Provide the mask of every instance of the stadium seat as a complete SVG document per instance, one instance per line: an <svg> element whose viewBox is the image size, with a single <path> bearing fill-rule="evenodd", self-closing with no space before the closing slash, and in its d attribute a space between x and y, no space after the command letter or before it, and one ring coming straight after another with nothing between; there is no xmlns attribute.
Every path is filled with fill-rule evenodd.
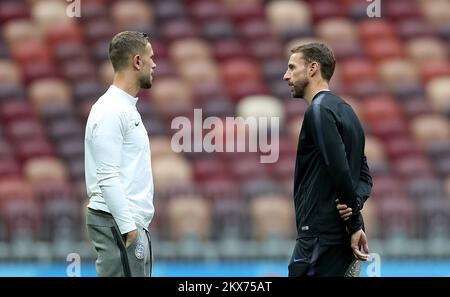
<svg viewBox="0 0 450 297"><path fill-rule="evenodd" d="M112 20L116 27L117 32L123 31L133 27L138 26L142 24L153 24L154 20L154 11L152 6L148 3L140 0L126 1L117 1L111 5L111 14Z"/></svg>
<svg viewBox="0 0 450 297"><path fill-rule="evenodd" d="M375 160L379 161L383 161L386 157L385 153L385 149L384 145L382 141L376 137L372 135L366 135L365 144L365 154L368 160L375 161Z"/></svg>
<svg viewBox="0 0 450 297"><path fill-rule="evenodd" d="M196 195L179 195L177 196L171 197L166 206L170 233L170 238L173 240L183 240L191 238L198 240L204 240L210 237L211 233L211 212L210 205L205 201L203 197Z"/></svg>
<svg viewBox="0 0 450 297"><path fill-rule="evenodd" d="M168 156L160 156L157 158L152 158L152 167L154 182L156 188L162 187L160 188L169 187L175 183L186 183L190 182L193 178L192 165L184 158L178 155L170 155Z"/></svg>
<svg viewBox="0 0 450 297"><path fill-rule="evenodd" d="M152 154L152 158L157 158L161 156L166 156L174 154L174 153L171 146L171 139L170 137L161 135L157 136L150 135L150 141Z"/></svg>
<svg viewBox="0 0 450 297"><path fill-rule="evenodd" d="M217 62L221 63L229 59L239 58L243 58L249 55L248 51L245 48L243 44L237 41L233 40L221 40L214 43L212 47L213 54Z"/></svg>
<svg viewBox="0 0 450 297"><path fill-rule="evenodd" d="M106 90L112 84L114 75L114 70L110 61L105 60L105 61L98 65L98 74L100 81L105 89Z"/></svg>
<svg viewBox="0 0 450 297"><path fill-rule="evenodd" d="M184 3L179 1L157 1L154 6L154 13L156 17L159 21L169 21L177 19L185 19L189 16L187 14L187 10L185 7Z"/></svg>
<svg viewBox="0 0 450 297"><path fill-rule="evenodd" d="M110 25L111 21L107 18L98 18L87 21L83 24L85 36L89 42L94 42L105 41L109 42L115 34L116 30Z"/></svg>
<svg viewBox="0 0 450 297"><path fill-rule="evenodd" d="M361 22L358 27L359 36L363 42L373 41L383 39L387 39L396 38L396 34L395 27L389 21L385 20L380 20L368 19Z"/></svg>
<svg viewBox="0 0 450 297"><path fill-rule="evenodd" d="M175 64L179 66L193 61L202 60L209 60L211 56L211 52L208 43L200 39L196 38L187 38L178 40L171 44L169 49L169 53L170 57Z"/></svg>
<svg viewBox="0 0 450 297"><path fill-rule="evenodd" d="M9 21L17 19L25 19L30 17L30 14L29 9L25 3L21 1L6 1L2 3L0 3L0 24L4 25L3 24Z"/></svg>
<svg viewBox="0 0 450 297"><path fill-rule="evenodd" d="M309 2L310 7L312 16L314 23L320 22L320 21L325 19L334 18L345 17L346 11L344 7L335 1L325 0L320 0L322 1Z"/></svg>
<svg viewBox="0 0 450 297"><path fill-rule="evenodd" d="M404 46L410 58L414 62L418 64L427 63L431 61L435 61L446 62L448 54L445 47L442 41L434 37L418 37L411 40Z"/></svg>
<svg viewBox="0 0 450 297"><path fill-rule="evenodd" d="M55 45L53 52L56 59L59 63L62 63L66 61L74 60L78 59L87 58L89 57L88 48L87 46L82 43L70 41L66 42Z"/></svg>
<svg viewBox="0 0 450 297"><path fill-rule="evenodd" d="M433 2L427 1L420 1L421 8L422 14L427 22L434 26L444 23L448 22L450 19L450 3L445 0L438 0Z"/></svg>
<svg viewBox="0 0 450 297"><path fill-rule="evenodd" d="M417 156L422 153L415 141L408 136L404 135L403 136L399 135L398 137L390 139L385 142L385 147L387 155L391 160L395 160L402 157L411 156Z"/></svg>
<svg viewBox="0 0 450 297"><path fill-rule="evenodd" d="M47 28L55 26L55 24L62 25L62 24L74 22L74 19L70 17L66 14L67 7L67 3L57 1L49 0L44 0L42 1L37 1L33 4L31 8L31 12L32 18L40 29L45 32Z"/></svg>
<svg viewBox="0 0 450 297"><path fill-rule="evenodd" d="M450 63L446 63L438 61L431 61L431 62L420 65L420 72L422 79L425 84L435 78L442 77L450 77Z"/></svg>
<svg viewBox="0 0 450 297"><path fill-rule="evenodd" d="M447 115L450 115L450 92L448 88L450 81L450 75L446 76L438 77L428 82L426 86L426 92L433 108L437 112Z"/></svg>
<svg viewBox="0 0 450 297"><path fill-rule="evenodd" d="M64 181L68 179L68 173L66 165L61 159L52 157L36 157L30 159L26 161L23 168L24 172L24 176L30 184L33 184L41 181L56 180L60 181Z"/></svg>
<svg viewBox="0 0 450 297"><path fill-rule="evenodd" d="M282 1L275 1L269 2L266 8L266 14L268 19L271 23L274 29L280 34L286 31L290 28L294 27L307 26L311 24L312 18L310 8L306 3L297 1L284 0Z"/></svg>
<svg viewBox="0 0 450 297"><path fill-rule="evenodd" d="M33 104L39 113L46 105L53 104L65 104L70 105L72 101L72 93L69 84L63 80L57 79L43 79L34 81L29 87L29 93L30 99Z"/></svg>
<svg viewBox="0 0 450 297"><path fill-rule="evenodd" d="M268 37L270 38L264 38L253 41L248 44L250 52L254 57L260 61L269 61L277 59L283 57L283 48L278 40L274 38Z"/></svg>
<svg viewBox="0 0 450 297"><path fill-rule="evenodd" d="M193 18L197 23L203 24L210 21L224 19L228 18L226 6L225 8L224 4L220 1L209 1L196 1L189 6L190 11Z"/></svg>
<svg viewBox="0 0 450 297"><path fill-rule="evenodd" d="M36 138L45 138L46 134L45 130L42 124L37 120L33 118L27 118L22 120L18 119L9 123L6 127L6 132L9 137L13 141L23 141L30 140Z"/></svg>
<svg viewBox="0 0 450 297"><path fill-rule="evenodd" d="M77 23L71 22L67 22L65 23L61 23L56 26L51 26L47 28L44 33L45 34L46 44L53 50L57 45L72 42L80 43L84 42L83 33Z"/></svg>
<svg viewBox="0 0 450 297"><path fill-rule="evenodd" d="M32 107L27 101L22 101L10 100L12 101L7 101L0 103L0 117L1 121L5 124L15 121L33 118L35 116L34 111Z"/></svg>
<svg viewBox="0 0 450 297"><path fill-rule="evenodd" d="M399 1L387 2L385 10L387 16L395 22L403 20L414 19L419 19L422 15L421 11L420 11L419 7L415 1L408 1L403 0Z"/></svg>
<svg viewBox="0 0 450 297"><path fill-rule="evenodd" d="M254 20L250 20L242 23L238 26L238 30L240 34L241 39L247 41L255 41L263 39L269 39L274 37L274 33L272 27L263 19L256 19Z"/></svg>
<svg viewBox="0 0 450 297"><path fill-rule="evenodd" d="M232 40L238 37L236 30L230 20L224 19L220 19L216 20L213 20L203 24L202 29L202 36L210 41L215 41Z"/></svg>
<svg viewBox="0 0 450 297"><path fill-rule="evenodd" d="M75 59L68 61L64 62L61 67L61 73L67 81L91 80L95 80L96 76L95 74L96 68L89 59L82 58L80 59Z"/></svg>
<svg viewBox="0 0 450 297"><path fill-rule="evenodd" d="M411 125L411 131L419 145L426 150L434 140L445 140L450 138L450 129L447 118L437 115L423 115L412 120Z"/></svg>
<svg viewBox="0 0 450 297"><path fill-rule="evenodd" d="M180 79L176 78L165 78L163 79L159 79L157 84L152 88L152 95L150 101L155 108L163 116L171 116L171 110L178 110L182 109L188 111L192 113L193 100L190 86Z"/></svg>
<svg viewBox="0 0 450 297"><path fill-rule="evenodd" d="M412 156L408 157L404 157L398 159L393 162L393 171L399 178L404 179L409 179L415 177L431 177L435 176L435 171L432 166L429 160L428 160L423 156Z"/></svg>
<svg viewBox="0 0 450 297"><path fill-rule="evenodd" d="M319 38L326 42L329 46L333 47L335 43L352 42L357 40L358 36L357 32L356 27L352 22L347 19L343 18L331 18L320 21L317 25L316 31Z"/></svg>
<svg viewBox="0 0 450 297"><path fill-rule="evenodd" d="M396 30L400 38L404 40L409 40L418 37L424 37L429 36L433 34L433 30L429 23L425 22L421 18L417 19L408 19L398 22Z"/></svg>
<svg viewBox="0 0 450 297"><path fill-rule="evenodd" d="M366 80L377 80L377 73L375 68L371 61L367 59L350 59L340 64L339 68L341 77L344 83L347 83L351 84L357 81Z"/></svg>
<svg viewBox="0 0 450 297"><path fill-rule="evenodd" d="M411 84L416 85L420 83L419 74L417 67L413 63L406 59L387 59L382 62L378 66L379 75L382 79L385 85L391 88L403 84Z"/></svg>
<svg viewBox="0 0 450 297"><path fill-rule="evenodd" d="M440 200L445 199L446 195L445 191L444 186L440 179L436 178L426 177L417 177L409 180L406 184L406 186L408 197L417 203L423 200Z"/></svg>
<svg viewBox="0 0 450 297"><path fill-rule="evenodd" d="M269 127L275 117L278 121L280 127L283 126L285 118L284 109L282 102L278 99L272 96L262 95L254 95L242 98L237 105L236 108L237 115L245 119L254 118L259 128L259 121L264 120L267 124L268 128Z"/></svg>
<svg viewBox="0 0 450 297"><path fill-rule="evenodd" d="M28 42L34 43L41 42L43 37L41 32L34 24L31 20L23 19L15 19L17 20L12 20L2 25L2 31L5 41L9 48L13 51L21 47L25 44L32 44Z"/></svg>
<svg viewBox="0 0 450 297"><path fill-rule="evenodd" d="M0 81L6 83L10 82L11 83L20 83L22 78L22 74L20 68L13 62L9 60L4 59L0 59Z"/></svg>
<svg viewBox="0 0 450 297"><path fill-rule="evenodd" d="M188 83L190 87L200 84L207 83L216 84L220 82L220 72L215 62L209 60L203 60L191 61L184 63L178 69L180 75L184 81Z"/></svg>
<svg viewBox="0 0 450 297"><path fill-rule="evenodd" d="M261 81L261 76L259 66L254 62L249 59L238 58L234 59L230 59L222 63L221 64L222 77L226 85L233 85L236 83L244 81Z"/></svg>
<svg viewBox="0 0 450 297"><path fill-rule="evenodd" d="M398 119L402 117L402 111L400 105L392 98L388 96L377 96L375 97L371 97L364 100L361 105L362 109L362 113L365 120L370 123L377 122L384 120L393 119Z"/></svg>
<svg viewBox="0 0 450 297"><path fill-rule="evenodd" d="M286 239L291 238L295 228L293 223L294 219L294 213L292 201L286 197L278 195L272 195L268 194L259 196L252 199L249 206L252 223L253 237L260 241L268 240L273 238L278 239Z"/></svg>
<svg viewBox="0 0 450 297"><path fill-rule="evenodd" d="M225 4L227 7L228 13L237 26L244 22L251 20L265 19L266 16L264 8L260 0L225 0Z"/></svg>
<svg viewBox="0 0 450 297"><path fill-rule="evenodd" d="M197 38L199 34L198 29L187 19L168 21L162 24L161 31L162 29L162 34L168 42L174 42L177 40L185 38Z"/></svg>
<svg viewBox="0 0 450 297"><path fill-rule="evenodd" d="M393 58L401 58L405 56L404 50L402 45L400 41L396 38L387 37L389 38L378 39L372 40L374 41L369 41L365 43L365 49L368 55L373 61L378 62L386 59Z"/></svg>

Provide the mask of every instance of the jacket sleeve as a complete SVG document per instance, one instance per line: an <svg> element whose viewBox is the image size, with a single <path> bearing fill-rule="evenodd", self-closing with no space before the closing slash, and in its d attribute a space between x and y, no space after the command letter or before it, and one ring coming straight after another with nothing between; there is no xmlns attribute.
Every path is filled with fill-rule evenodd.
<svg viewBox="0 0 450 297"><path fill-rule="evenodd" d="M120 179L120 168L122 152L122 148L126 131L126 123L122 116L117 113L111 112L105 114L102 119L98 124L93 134L93 148L95 159L97 181L102 193L102 196L106 203L120 230L122 235L136 229L135 223L130 211L124 189Z"/></svg>
<svg viewBox="0 0 450 297"><path fill-rule="evenodd" d="M365 202L370 196L371 191L373 184L369 168L367 163L367 159L365 155L363 155L361 163L361 168L360 179L356 190L357 198L357 202L354 209L351 210L353 214L347 222L347 228L351 234L359 230L360 229L364 229L364 223L361 211Z"/></svg>
<svg viewBox="0 0 450 297"><path fill-rule="evenodd" d="M338 122L336 117L332 110L319 104L313 104L312 109L307 115L308 124L311 130L311 134L315 143L319 149L321 157L329 174L330 181L338 196L348 206L352 208L357 204L357 193L353 184L345 150L345 147L337 127Z"/></svg>

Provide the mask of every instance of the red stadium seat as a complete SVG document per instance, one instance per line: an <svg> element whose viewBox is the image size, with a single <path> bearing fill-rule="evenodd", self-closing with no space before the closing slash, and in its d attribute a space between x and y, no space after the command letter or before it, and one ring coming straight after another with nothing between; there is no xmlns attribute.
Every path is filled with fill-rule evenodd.
<svg viewBox="0 0 450 297"><path fill-rule="evenodd" d="M258 19L254 20L250 20L242 23L238 26L238 29L242 39L246 41L253 41L262 39L266 39L273 38L274 36L272 27L263 19Z"/></svg>
<svg viewBox="0 0 450 297"><path fill-rule="evenodd" d="M396 160L393 164L393 170L395 174L399 177L403 179L409 179L415 177L432 177L436 174L431 164L425 157L421 156L412 156L410 157L404 157Z"/></svg>
<svg viewBox="0 0 450 297"><path fill-rule="evenodd" d="M365 42L374 41L382 39L391 39L396 38L396 33L395 28L389 21L385 20L377 20L370 19L363 21L359 24L358 29L360 37L364 43Z"/></svg>
<svg viewBox="0 0 450 297"><path fill-rule="evenodd" d="M421 18L422 14L416 1L410 1L406 0L397 1L391 1L386 3L385 12L389 18L396 22L403 20L412 19L417 19Z"/></svg>
<svg viewBox="0 0 450 297"><path fill-rule="evenodd" d="M345 8L334 1L330 0L322 0L318 1L310 2L310 4L311 12L314 23L320 22L320 21L325 19L332 18L344 17L346 13Z"/></svg>
<svg viewBox="0 0 450 297"><path fill-rule="evenodd" d="M24 2L18 1L6 1L2 3L0 3L0 24L3 24L11 20L28 18L30 17L30 12L28 7Z"/></svg>
<svg viewBox="0 0 450 297"><path fill-rule="evenodd" d="M217 41L213 46L213 54L214 56L218 62L222 62L228 60L228 59L241 58L247 57L249 54L242 43L237 41L231 40L223 40L221 41Z"/></svg>
<svg viewBox="0 0 450 297"><path fill-rule="evenodd" d="M196 27L190 22L186 20L175 20L164 23L162 26L162 33L169 42L172 42L184 38L194 38L198 36L198 32Z"/></svg>
<svg viewBox="0 0 450 297"><path fill-rule="evenodd" d="M234 84L238 82L247 81L261 81L261 76L259 66L254 62L249 59L236 58L238 59L233 59L225 61L221 66L222 74L223 79L226 84Z"/></svg>
<svg viewBox="0 0 450 297"><path fill-rule="evenodd" d="M248 44L250 50L253 56L260 61L271 61L283 57L283 48L278 40L273 38L267 38L256 40Z"/></svg>
<svg viewBox="0 0 450 297"><path fill-rule="evenodd" d="M208 22L214 20L220 19L224 19L228 17L226 8L221 1L196 1L192 5L188 5L192 16L196 22L201 23Z"/></svg>
<svg viewBox="0 0 450 297"><path fill-rule="evenodd" d="M32 106L26 101L5 101L0 104L0 118L3 123L8 123L19 120L26 119L34 118L35 115Z"/></svg>
<svg viewBox="0 0 450 297"><path fill-rule="evenodd" d="M378 121L389 119L397 119L402 117L402 112L401 108L398 103L388 96L378 96L376 97L371 97L365 99L361 106L363 109L363 113L364 119L369 122L373 122Z"/></svg>
<svg viewBox="0 0 450 297"><path fill-rule="evenodd" d="M340 73L344 83L352 83L356 81L367 80L377 80L377 74L373 64L372 64L370 60L364 59L353 59L344 62L340 64Z"/></svg>
<svg viewBox="0 0 450 297"><path fill-rule="evenodd" d="M390 37L385 37L387 38L378 39L365 43L365 48L367 53L369 57L376 61L381 61L385 59L392 58L401 58L405 55L403 47L401 43L398 39Z"/></svg>
<svg viewBox="0 0 450 297"><path fill-rule="evenodd" d="M75 23L71 22L72 23L62 23L57 26L52 26L48 27L45 33L46 41L48 46L53 50L57 45L67 43L73 42L78 43L82 43L84 39L83 38L83 33L79 26Z"/></svg>

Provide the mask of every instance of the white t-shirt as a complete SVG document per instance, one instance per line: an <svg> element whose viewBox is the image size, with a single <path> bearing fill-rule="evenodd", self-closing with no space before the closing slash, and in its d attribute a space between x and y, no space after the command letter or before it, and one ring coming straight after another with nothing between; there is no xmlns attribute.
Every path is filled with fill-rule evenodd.
<svg viewBox="0 0 450 297"><path fill-rule="evenodd" d="M150 223L154 214L153 198L154 190L151 166L151 156L149 138L136 107L137 98L130 95L112 84L105 94L101 96L91 109L86 126L85 137L85 174L87 193L89 200L88 207L94 209L111 213L115 220L122 234L136 229L136 223L146 228Z"/></svg>

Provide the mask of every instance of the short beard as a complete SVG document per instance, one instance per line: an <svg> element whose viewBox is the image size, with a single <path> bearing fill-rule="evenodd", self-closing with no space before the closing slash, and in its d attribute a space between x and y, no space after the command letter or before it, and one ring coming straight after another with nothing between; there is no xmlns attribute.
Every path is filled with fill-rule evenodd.
<svg viewBox="0 0 450 297"><path fill-rule="evenodd" d="M150 89L152 87L152 83L150 79L151 78L141 78L139 81L140 85L140 88L143 89Z"/></svg>
<svg viewBox="0 0 450 297"><path fill-rule="evenodd" d="M308 82L306 82L301 85L294 85L291 92L293 98L304 98L304 93L306 88L308 84Z"/></svg>

